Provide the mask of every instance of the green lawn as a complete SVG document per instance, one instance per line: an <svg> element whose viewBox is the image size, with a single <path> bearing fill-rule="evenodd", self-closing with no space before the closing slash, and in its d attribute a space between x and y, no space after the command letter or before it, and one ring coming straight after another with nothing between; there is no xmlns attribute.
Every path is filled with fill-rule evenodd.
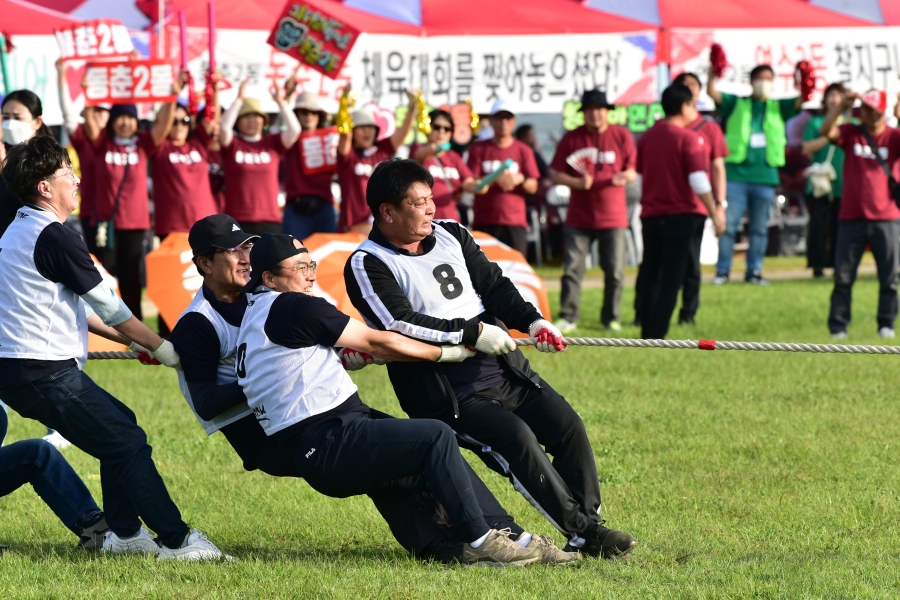
<svg viewBox="0 0 900 600"><path fill-rule="evenodd" d="M900 428L895 391L900 383L900 357L625 349L573 348L562 355L529 355L537 369L579 410L590 432L602 482L608 524L631 532L641 543L628 561L587 560L577 568L477 569L418 564L396 544L367 498L332 500L316 494L303 482L245 473L222 436L206 437L185 406L172 371L123 362L91 363L87 370L97 381L135 409L153 444L156 462L185 518L238 560L230 564L159 564L151 559L102 557L73 550L75 540L28 487L0 500L0 540L14 549L0 560L0 598L471 598L858 598L888 598L900 596L900 513L898 455ZM824 342L828 339L825 323L830 285L828 281L775 281L769 289L740 284L703 288L697 329L672 328L669 338ZM504 481L468 456L505 506L531 531L551 533L551 527ZM877 286L874 278L862 278L856 289L856 319L850 330L852 343L878 343L874 318ZM355 376L364 399L376 408L400 414L383 368L370 367ZM76 449L64 451L99 500L98 463ZM605 335L596 323L602 290L586 291L582 335ZM42 426L11 414L10 441L43 434ZM630 289L623 300L623 321L631 321Z"/></svg>

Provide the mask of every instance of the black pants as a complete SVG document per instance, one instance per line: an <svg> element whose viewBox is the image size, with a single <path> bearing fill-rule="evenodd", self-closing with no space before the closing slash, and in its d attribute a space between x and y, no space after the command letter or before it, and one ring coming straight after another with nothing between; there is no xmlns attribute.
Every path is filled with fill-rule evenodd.
<svg viewBox="0 0 900 600"><path fill-rule="evenodd" d="M493 470L510 479L514 487L546 518L559 530L571 537L589 529L598 522L601 503L598 473L584 424L571 406L544 381L540 388L520 380L508 380L493 387L458 397L459 417L455 419L451 411L440 417L457 432L461 446L473 451ZM548 453L554 457L551 463Z"/></svg>
<svg viewBox="0 0 900 600"><path fill-rule="evenodd" d="M172 501L151 457L152 449L143 430L138 426L136 417L130 409L97 385L75 366L31 383L0 390L0 398L22 416L36 420L56 430L77 447L100 461L100 481L103 494L103 507L108 525L117 535L125 537L135 534L141 526L141 520L158 535L162 543L170 548L178 548L189 531L176 505Z"/></svg>
<svg viewBox="0 0 900 600"><path fill-rule="evenodd" d="M838 224L838 215L840 208L840 198L830 199L826 197L817 198L807 193L806 200L809 212L809 219L807 235L807 251L808 267L817 270L834 267Z"/></svg>
<svg viewBox="0 0 900 600"><path fill-rule="evenodd" d="M690 320L694 318L699 307L699 296L701 281L700 255L705 223L705 219L695 221L690 241L687 268L683 282L682 297L682 304L679 315L679 320Z"/></svg>
<svg viewBox="0 0 900 600"><path fill-rule="evenodd" d="M349 413L320 426L300 440L292 440L294 465L301 476L317 491L327 496L339 498L402 489L428 489L438 499L464 542L470 542L485 534L489 529L452 430L447 425L435 420L377 419L363 413Z"/></svg>
<svg viewBox="0 0 900 600"><path fill-rule="evenodd" d="M893 328L898 312L898 269L900 269L900 220L890 221L840 220L838 228L835 272L828 326L832 333L845 331L851 319L851 306L852 290L861 258L867 244L871 247L876 263L880 287L877 314L877 323L879 328L885 327Z"/></svg>
<svg viewBox="0 0 900 600"><path fill-rule="evenodd" d="M424 488L424 478L417 481L402 481L396 487L370 490L367 494L399 543L405 550L422 559L436 559L445 562L451 562L460 558L464 541L460 536L443 507L431 492ZM262 428L253 416L243 418L249 421L247 427L235 428L228 426L222 430L231 445L242 448L253 447L257 456L245 463L245 468L256 469L276 477L302 477L291 456L284 452L280 444L273 438L267 438ZM500 504L470 466L464 460L464 467L468 474L478 503L489 526L493 529L509 528L516 537L524 531ZM372 410L372 418L394 418L389 415ZM232 440L237 431L244 440Z"/></svg>
<svg viewBox="0 0 900 600"><path fill-rule="evenodd" d="M679 292L685 280L693 233L699 225L701 229L705 221L705 216L694 214L676 214L663 216L642 218L644 253L641 270L642 281L638 291L641 295L641 313L642 335L643 339L664 339L667 333L672 315L676 306Z"/></svg>
<svg viewBox="0 0 900 600"><path fill-rule="evenodd" d="M520 252L525 257L527 257L527 229L523 227L498 225L484 225L476 227L476 229L494 237L501 242Z"/></svg>
<svg viewBox="0 0 900 600"><path fill-rule="evenodd" d="M103 248L99 248L96 242L97 226L91 224L91 219L84 217L81 221L82 232L87 249L104 267L110 274L114 273L115 263L115 251Z"/></svg>
<svg viewBox="0 0 900 600"><path fill-rule="evenodd" d="M246 233L253 235L257 235L261 236L267 234L278 234L282 233L283 226L281 222L241 222L240 225L242 230Z"/></svg>

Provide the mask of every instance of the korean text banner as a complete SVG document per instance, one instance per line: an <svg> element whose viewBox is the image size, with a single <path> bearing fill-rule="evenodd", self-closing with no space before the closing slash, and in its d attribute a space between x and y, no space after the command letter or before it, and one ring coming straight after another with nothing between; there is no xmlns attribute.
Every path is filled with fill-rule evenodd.
<svg viewBox="0 0 900 600"><path fill-rule="evenodd" d="M306 131L302 133L298 141L301 152L303 173L308 176L337 171L337 147L339 135L336 126L312 131Z"/></svg>
<svg viewBox="0 0 900 600"><path fill-rule="evenodd" d="M134 49L133 43L127 29L120 21L109 19L102 19L87 22L63 29L58 29L54 32L59 43L60 57L64 59L88 59L101 58L128 57Z"/></svg>
<svg viewBox="0 0 900 600"><path fill-rule="evenodd" d="M288 1L267 42L278 50L289 54L305 66L318 71L328 77L335 78L356 41L359 34L358 30L335 18L320 9L301 2Z"/></svg>
<svg viewBox="0 0 900 600"><path fill-rule="evenodd" d="M85 73L86 86L84 91L86 106L92 106L103 103L114 104L130 104L148 102L175 102L176 96L171 89L175 78L176 71L174 62L159 60L143 60L139 61L87 63Z"/></svg>

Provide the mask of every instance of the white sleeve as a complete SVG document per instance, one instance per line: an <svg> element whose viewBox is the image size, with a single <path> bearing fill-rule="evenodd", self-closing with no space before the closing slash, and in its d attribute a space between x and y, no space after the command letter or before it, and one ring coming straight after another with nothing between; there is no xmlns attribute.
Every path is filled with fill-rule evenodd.
<svg viewBox="0 0 900 600"><path fill-rule="evenodd" d="M697 195L711 192L712 188L707 173L704 171L698 171L689 174L688 178L691 188Z"/></svg>
<svg viewBox="0 0 900 600"><path fill-rule="evenodd" d="M280 113L280 118L283 128L280 134L283 146L287 149L291 148L297 141L301 133L301 126L297 117L286 102L281 106Z"/></svg>
<svg viewBox="0 0 900 600"><path fill-rule="evenodd" d="M124 303L120 297L107 285L101 282L94 288L83 295L81 297L85 302L101 319L105 325L112 327L119 325L132 317L132 313Z"/></svg>
<svg viewBox="0 0 900 600"><path fill-rule="evenodd" d="M226 112L223 114L220 129L221 132L220 139L222 146L229 146L233 138L233 130L238 118L238 114L243 103L243 102L239 97Z"/></svg>

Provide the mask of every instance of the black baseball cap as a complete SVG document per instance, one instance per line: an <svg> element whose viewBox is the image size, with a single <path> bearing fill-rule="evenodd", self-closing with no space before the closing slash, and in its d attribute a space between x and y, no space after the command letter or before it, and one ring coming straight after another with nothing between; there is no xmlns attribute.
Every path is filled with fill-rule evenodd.
<svg viewBox="0 0 900 600"><path fill-rule="evenodd" d="M580 112L581 110L582 112L585 106L596 106L602 108L612 109L616 106L607 101L606 93L598 89L593 89L591 90L586 90L582 95Z"/></svg>
<svg viewBox="0 0 900 600"><path fill-rule="evenodd" d="M248 283L243 289L243 293L252 293L261 283L262 274L287 258L308 252L305 247L298 248L294 247L294 237L287 234L265 234L255 243L250 253L251 277Z"/></svg>
<svg viewBox="0 0 900 600"><path fill-rule="evenodd" d="M225 214L216 214L201 219L192 226L189 233L189 242L194 257L211 247L225 249L237 247L251 240L256 239L260 236L253 235L243 231L238 223L231 217Z"/></svg>

